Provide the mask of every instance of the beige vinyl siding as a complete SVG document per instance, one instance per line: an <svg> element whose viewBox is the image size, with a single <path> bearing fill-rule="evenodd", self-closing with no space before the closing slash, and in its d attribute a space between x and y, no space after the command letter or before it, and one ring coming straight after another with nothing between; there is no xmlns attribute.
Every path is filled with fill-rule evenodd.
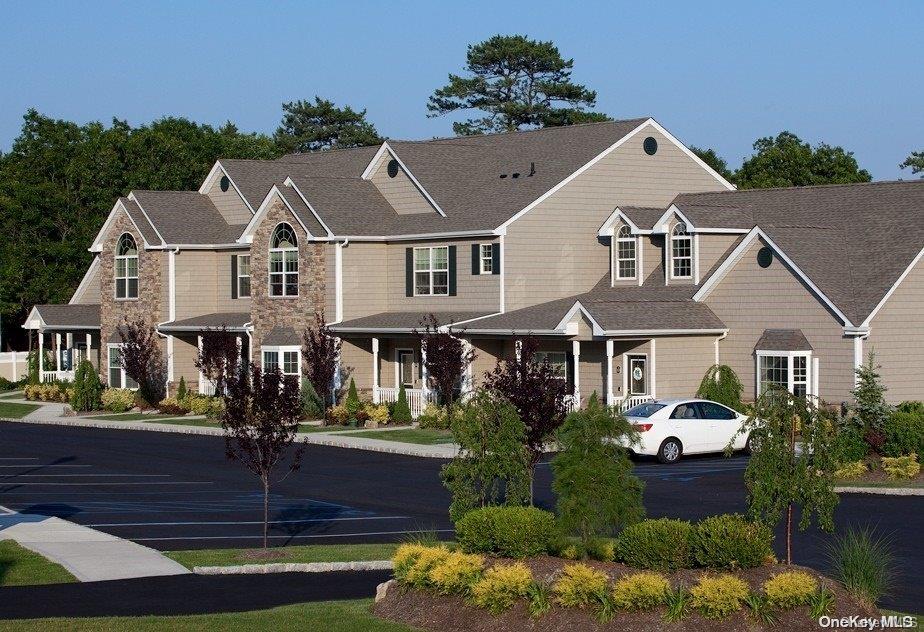
<svg viewBox="0 0 924 632"><path fill-rule="evenodd" d="M625 355L648 355L648 389L651 393L651 364L650 341L646 340L614 340L613 375L613 388L614 396L618 398L623 397L627 391L627 377ZM604 346L603 364L604 380L606 373L606 359Z"/></svg>
<svg viewBox="0 0 924 632"><path fill-rule="evenodd" d="M223 263L230 268L230 263L222 255L220 259L217 253L211 251L185 250L175 255L175 272L176 320L218 312L218 264ZM165 285L168 275L164 275Z"/></svg>
<svg viewBox="0 0 924 632"><path fill-rule="evenodd" d="M174 335L173 352L174 384L178 385L181 378L184 378L187 388L193 390L198 389L198 380L199 372L195 365L198 355L198 341L196 335Z"/></svg>
<svg viewBox="0 0 924 632"><path fill-rule="evenodd" d="M371 338L343 338L341 349L341 365L345 371L343 383L343 388L348 388L350 379L354 380L358 390L364 393L370 393L373 384L372 371L373 358ZM380 352L382 347L380 340Z"/></svg>
<svg viewBox="0 0 924 632"><path fill-rule="evenodd" d="M504 349L504 341L497 339L471 339L472 346L475 356L472 366L472 372L474 379L474 383L476 387L481 386L484 382L484 377L485 373L493 371L497 364L499 358L503 357Z"/></svg>
<svg viewBox="0 0 924 632"><path fill-rule="evenodd" d="M236 299L232 298L231 260L233 256L249 254L249 250L225 250L214 253L217 286L216 291L216 312L249 312L251 308L251 297L240 297Z"/></svg>
<svg viewBox="0 0 924 632"><path fill-rule="evenodd" d="M800 328L814 349L814 357L820 360L820 396L831 403L848 401L853 384L853 341L843 336L843 325L797 276L777 256L769 268L760 268L756 260L757 251L766 244L757 239L713 290L705 302L729 329L729 334L720 344L720 362L732 366L745 386L744 398L753 399L756 394L756 364L754 347L764 330L770 328Z"/></svg>
<svg viewBox="0 0 924 632"><path fill-rule="evenodd" d="M694 397L704 374L715 362L715 337L697 336L679 336L673 337L656 338L656 372L657 388L656 392L658 397Z"/></svg>
<svg viewBox="0 0 924 632"><path fill-rule="evenodd" d="M600 402L605 404L606 396L606 356L605 341L580 342L580 355L578 364L579 382L582 404L585 404L595 391Z"/></svg>
<svg viewBox="0 0 924 632"><path fill-rule="evenodd" d="M705 234L698 234L698 251L700 279L703 280L709 272L720 260L728 250L741 236L734 234Z"/></svg>
<svg viewBox="0 0 924 632"><path fill-rule="evenodd" d="M597 237L597 231L616 207L622 205L666 207L678 193L725 190L723 186L707 171L656 131L650 128L641 131L509 226L505 242L506 284L506 310L512 310L584 292L592 288L609 270L609 244ZM656 137L659 147L655 156L648 156L641 147L647 136ZM651 270L646 256L645 270Z"/></svg>
<svg viewBox="0 0 924 632"><path fill-rule="evenodd" d="M207 186L206 193L227 223L231 225L248 224L252 218L252 214L246 204L233 186L229 186L227 191L223 192L220 186L221 178L224 174L219 170Z"/></svg>
<svg viewBox="0 0 924 632"><path fill-rule="evenodd" d="M82 291L76 292L73 296L71 302L75 304L101 304L100 266L95 258L88 269L84 281Z"/></svg>
<svg viewBox="0 0 924 632"><path fill-rule="evenodd" d="M471 254L472 244L491 243L490 238L476 241L399 242L387 245L387 284L388 311L467 311L493 313L499 310L499 292L501 275L472 275ZM456 245L456 268L457 296L406 296L406 249L417 247L439 247Z"/></svg>
<svg viewBox="0 0 924 632"><path fill-rule="evenodd" d="M388 296L387 245L383 243L352 242L342 251L343 317L346 320L388 311ZM329 259L331 269L336 266L333 259ZM402 294L404 285L402 280Z"/></svg>
<svg viewBox="0 0 924 632"><path fill-rule="evenodd" d="M370 179L393 208L398 215L410 214L433 213L437 212L401 167L394 178L389 177L386 169L392 157L386 150L380 158Z"/></svg>
<svg viewBox="0 0 924 632"><path fill-rule="evenodd" d="M884 383L888 390L885 395L888 401L894 404L907 400L924 400L924 262L919 261L872 320L870 324L870 336L864 343L864 356L871 352L875 352L875 360Z"/></svg>

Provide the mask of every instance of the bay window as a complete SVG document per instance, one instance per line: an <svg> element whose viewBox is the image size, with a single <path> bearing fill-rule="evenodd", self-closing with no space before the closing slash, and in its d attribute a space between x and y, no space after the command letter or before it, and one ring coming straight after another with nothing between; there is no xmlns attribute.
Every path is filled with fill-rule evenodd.
<svg viewBox="0 0 924 632"><path fill-rule="evenodd" d="M812 363L811 352L771 351L757 351L757 359L758 397L772 387L780 387L799 397L816 394L812 390Z"/></svg>

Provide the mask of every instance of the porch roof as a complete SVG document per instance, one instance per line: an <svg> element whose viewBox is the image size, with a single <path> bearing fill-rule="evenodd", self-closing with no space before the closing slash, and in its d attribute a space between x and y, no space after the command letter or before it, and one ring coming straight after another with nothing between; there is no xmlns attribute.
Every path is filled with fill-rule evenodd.
<svg viewBox="0 0 924 632"><path fill-rule="evenodd" d="M214 329L225 327L230 331L242 331L251 319L249 312L227 312L225 313L212 313L168 322L158 326L159 330L167 332L181 332L198 331L209 328Z"/></svg>
<svg viewBox="0 0 924 632"><path fill-rule="evenodd" d="M408 312L385 312L338 323L330 326L331 331L346 333L350 332L363 333L410 333L417 329L423 329L425 319L432 313L438 320L441 325L450 325L492 315L488 312L453 311L451 312L412 311ZM464 326L456 328L462 330Z"/></svg>
<svg viewBox="0 0 924 632"><path fill-rule="evenodd" d="M24 329L55 330L100 329L100 304L43 304L34 306L23 325Z"/></svg>

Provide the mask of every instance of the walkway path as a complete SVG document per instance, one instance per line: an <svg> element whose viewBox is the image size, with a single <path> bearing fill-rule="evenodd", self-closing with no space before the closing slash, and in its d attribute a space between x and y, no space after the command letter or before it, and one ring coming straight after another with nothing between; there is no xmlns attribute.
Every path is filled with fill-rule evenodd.
<svg viewBox="0 0 924 632"><path fill-rule="evenodd" d="M156 576L188 574L188 569L154 550L124 539L55 517L16 513L2 508L6 513L0 515L0 539L13 539L21 545L63 566L80 581L88 582Z"/></svg>

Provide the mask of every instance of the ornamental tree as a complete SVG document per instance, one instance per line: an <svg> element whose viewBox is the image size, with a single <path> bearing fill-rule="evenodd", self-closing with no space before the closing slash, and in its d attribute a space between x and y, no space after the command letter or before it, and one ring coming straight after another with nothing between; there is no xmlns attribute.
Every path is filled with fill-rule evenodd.
<svg viewBox="0 0 924 632"><path fill-rule="evenodd" d="M752 519L774 526L785 518L786 564L792 564L793 509L798 505L801 513L798 529L805 530L811 525L813 516L822 530L833 531L833 512L839 500L834 490L834 473L838 466L836 454L837 425L833 416L823 404L816 404L809 398L796 396L779 387L771 387L755 401L752 414L725 448L728 456L738 435L750 436L752 454L745 471L748 511Z"/></svg>
<svg viewBox="0 0 924 632"><path fill-rule="evenodd" d="M857 383L853 393L855 402L851 408L853 414L852 418L865 440L873 450L881 454L885 440L884 429L892 413L892 408L885 400L886 387L882 383L880 374L876 371L879 367L875 362L874 353L869 353L867 362L856 368Z"/></svg>
<svg viewBox="0 0 924 632"><path fill-rule="evenodd" d="M241 362L241 353L237 337L230 333L225 326L215 329L207 328L201 333L202 344L194 365L206 376L214 382L216 389L216 394L224 393L226 384L229 376L236 372Z"/></svg>
<svg viewBox="0 0 924 632"><path fill-rule="evenodd" d="M155 404L164 398L165 390L166 370L160 350L158 336L155 329L142 320L124 323L117 328L122 344L119 358L126 375L138 384L138 396L148 404Z"/></svg>
<svg viewBox="0 0 924 632"><path fill-rule="evenodd" d="M725 405L742 413L744 408L741 399L741 395L744 389L743 385L734 370L729 365L714 365L708 369L701 382L696 394L699 398L711 400Z"/></svg>
<svg viewBox="0 0 924 632"><path fill-rule="evenodd" d="M284 376L279 370L264 372L252 363L249 376L244 370L232 374L228 377L224 411L219 420L226 434L226 454L228 458L239 462L260 479L263 490L263 548L267 548L268 534L268 511L270 487L273 482L280 482L299 468L306 443L300 443L294 451L289 450L295 443L301 412L298 379L294 376ZM284 467L284 473L274 480L273 475L279 467Z"/></svg>
<svg viewBox="0 0 924 632"><path fill-rule="evenodd" d="M535 466L543 454L544 443L562 423L567 412L566 399L568 392L568 383L556 371L547 358L537 362L538 341L533 337L515 338L514 343L521 351L512 358L500 358L494 370L486 373L484 387L498 397L510 402L515 408L526 429L525 440L529 455L530 486L531 490Z"/></svg>
<svg viewBox="0 0 924 632"><path fill-rule="evenodd" d="M424 331L414 330L421 342L421 346L426 352L423 362L427 372L428 384L436 390L442 403L446 406L448 415L452 406L457 388L468 366L474 361L475 353L470 349L466 351L462 341L452 335L449 328L441 326L435 315L431 313L423 320Z"/></svg>
<svg viewBox="0 0 924 632"><path fill-rule="evenodd" d="M303 361L303 372L305 376L312 384L324 403L325 409L336 403L336 395L334 391L334 379L338 370L341 350L341 341L331 333L322 313L315 312L315 325L306 329L303 335L302 357Z"/></svg>

